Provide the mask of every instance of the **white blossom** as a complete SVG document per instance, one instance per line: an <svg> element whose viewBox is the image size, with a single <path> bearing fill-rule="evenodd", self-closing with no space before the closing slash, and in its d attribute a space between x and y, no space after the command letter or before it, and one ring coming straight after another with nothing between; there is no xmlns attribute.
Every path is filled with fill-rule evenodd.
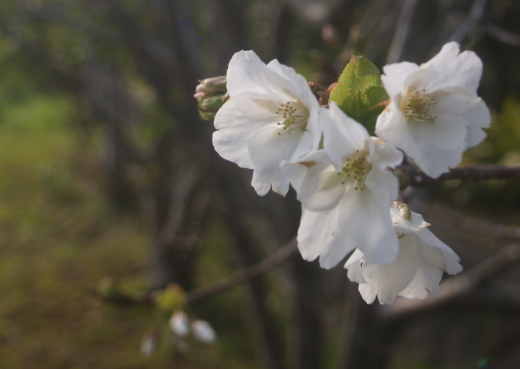
<svg viewBox="0 0 520 369"><path fill-rule="evenodd" d="M282 173L279 166L282 160L293 160L316 148L320 142L319 115L320 107L306 80L291 68L283 65L274 59L266 66L253 51L242 51L235 54L230 61L227 73L227 88L230 98L217 113L214 123L217 130L213 135L213 142L215 149L222 157L235 163L244 168L254 169L252 183L258 195L265 195L271 187L277 193L285 195L289 187L289 182Z"/></svg>
<svg viewBox="0 0 520 369"><path fill-rule="evenodd" d="M485 136L485 132L481 129L489 127L491 119L489 111L484 102L477 96L476 92L482 73L482 62L476 54L470 51L459 52L459 45L453 41L444 46L440 52L428 62L420 66L407 62L388 65L383 68L382 82L390 97L391 101L377 119L376 130L377 135L405 151L425 173L434 178L460 164L464 150L481 142Z"/></svg>
<svg viewBox="0 0 520 369"><path fill-rule="evenodd" d="M390 215L391 202L397 197L398 183L396 178L387 168L400 164L402 157L402 153L379 139L370 137L364 127L343 113L336 104L332 103L329 111L322 113L323 149L315 151L296 161L283 163L281 167L290 180L302 205L302 217L298 233L298 245L303 258L310 261L319 257L322 268L332 268L356 247L362 250L372 262L387 263L394 261L398 251L398 246Z"/></svg>
<svg viewBox="0 0 520 369"><path fill-rule="evenodd" d="M169 322L170 327L175 334L179 337L186 337L189 333L189 319L187 315L182 311L175 311L172 315Z"/></svg>
<svg viewBox="0 0 520 369"><path fill-rule="evenodd" d="M191 326L193 335L198 341L205 343L213 343L216 339L216 333L208 322L200 320L193 321Z"/></svg>
<svg viewBox="0 0 520 369"><path fill-rule="evenodd" d="M370 304L377 297L382 304L392 304L397 296L421 299L425 298L430 290L435 294L441 293L439 285L443 272L450 274L459 273L462 269L457 255L446 245L436 237L426 228L430 225L425 222L421 215L413 212L406 213L402 211L404 203L392 208L392 218L395 229L399 237L399 253L395 261L390 264L380 264L369 262L362 251L357 249L346 262L345 266L348 270L348 276L351 281L359 283L359 290L364 300Z"/></svg>

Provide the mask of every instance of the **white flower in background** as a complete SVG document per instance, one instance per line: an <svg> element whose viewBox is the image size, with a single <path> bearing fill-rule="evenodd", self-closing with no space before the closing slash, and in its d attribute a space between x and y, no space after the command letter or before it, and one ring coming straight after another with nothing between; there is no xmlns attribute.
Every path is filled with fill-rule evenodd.
<svg viewBox="0 0 520 369"><path fill-rule="evenodd" d="M398 203L392 209L392 218L396 231L399 236L399 253L396 260L392 263L383 265L369 262L362 251L357 249L346 262L345 266L348 270L348 276L351 281L359 283L359 290L364 300L371 305L377 296L381 304L392 304L397 296L422 299L427 296L428 290L436 294L440 293L439 285L443 272L450 274L459 273L462 269L457 255L446 245L436 237L426 228L430 225L424 221L421 215L410 211L406 204Z"/></svg>
<svg viewBox="0 0 520 369"><path fill-rule="evenodd" d="M213 343L216 339L216 333L208 322L200 320L195 320L191 326L194 337L199 341L205 343Z"/></svg>
<svg viewBox="0 0 520 369"><path fill-rule="evenodd" d="M296 161L283 163L282 168L296 190L298 199L302 202L302 217L298 233L298 245L303 258L310 261L320 257L320 265L324 268L332 268L356 247L362 250L371 262L388 263L394 261L398 251L397 237L393 228L390 214L391 202L396 199L398 191L398 181L388 168L400 164L403 154L380 139L370 137L365 128L342 112L336 104L332 103L329 111L325 110L322 114L323 142L324 149L313 152Z"/></svg>
<svg viewBox="0 0 520 369"><path fill-rule="evenodd" d="M217 112L214 123L217 130L213 135L213 142L215 149L222 157L235 163L241 167L254 169L252 183L258 195L265 195L270 189L282 195L287 193L290 184L282 173L279 166L282 160L293 160L318 147L321 136L319 125L319 104L304 78L292 69L273 60L266 66L253 51L242 51L235 54L230 61L227 73L227 88L230 98Z"/></svg>
<svg viewBox="0 0 520 369"><path fill-rule="evenodd" d="M485 136L485 132L481 129L489 127L491 119L489 111L485 104L476 94L477 89L482 72L482 62L476 54L470 51L465 51L459 54L459 45L453 41L444 46L440 52L428 62L420 66L407 62L388 65L383 68L382 82L390 97L391 101L378 118L376 128L377 135L405 151L425 173L434 178L460 163L465 149L481 142Z"/></svg>
<svg viewBox="0 0 520 369"><path fill-rule="evenodd" d="M169 321L170 327L176 336L180 337L186 337L189 333L189 319L187 315L182 311L175 311L172 315Z"/></svg>

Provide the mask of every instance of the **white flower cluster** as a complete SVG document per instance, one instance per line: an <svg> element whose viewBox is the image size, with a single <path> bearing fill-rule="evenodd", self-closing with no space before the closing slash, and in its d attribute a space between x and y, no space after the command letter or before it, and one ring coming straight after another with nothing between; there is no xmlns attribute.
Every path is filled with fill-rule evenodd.
<svg viewBox="0 0 520 369"><path fill-rule="evenodd" d="M381 303L392 303L398 295L410 298L424 298L428 291L439 294L439 283L443 272L454 274L461 271L457 255L431 233L420 215L409 211L405 204L395 202L398 197L398 181L391 169L403 162L403 151L428 175L435 177L459 164L464 149L479 143L486 135L482 130L490 125L490 113L476 93L482 70L481 60L472 52L459 53L458 43L448 43L432 60L420 66L406 62L385 66L382 82L391 100L377 119L376 137L371 137L363 126L348 116L334 102L328 107L320 106L306 80L292 69L274 60L265 65L253 51L240 51L231 58L227 74L227 88L230 98L215 115L213 142L216 151L224 158L253 171L252 185L260 196L271 190L284 196L292 184L302 205L302 216L298 234L298 245L303 258L310 261L318 258L322 268L332 268L353 251L345 266L350 279L358 283L361 294L367 303L372 303L377 296Z"/></svg>

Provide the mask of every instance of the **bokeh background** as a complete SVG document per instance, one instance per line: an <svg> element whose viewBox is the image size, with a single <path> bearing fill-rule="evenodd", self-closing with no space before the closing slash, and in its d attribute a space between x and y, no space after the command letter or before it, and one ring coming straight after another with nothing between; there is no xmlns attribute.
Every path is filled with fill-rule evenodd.
<svg viewBox="0 0 520 369"><path fill-rule="evenodd" d="M428 60L449 40L459 41L463 49L473 49L485 63L480 93L495 115L486 142L468 151L465 163L520 165L520 3L514 0L189 0L0 0L0 369L110 368L423 369L517 368L520 357L520 284L518 257L520 191L518 181L448 182L434 188L406 191L407 201L432 224L432 230L461 256L466 273L450 279L441 298L386 307L366 306L340 266L328 272L300 259L293 240L299 223L299 206L292 191L285 199L273 194L259 198L250 187L251 173L221 159L211 147L212 123L200 119L193 93L199 79L224 74L233 52L252 48L265 62L276 58L325 88L336 79L351 55L363 55L379 66L404 60L420 63ZM208 320L219 337L213 345L188 340L186 347L176 342L155 296L168 286L164 296L189 301L183 308L190 317ZM153 352L142 353L142 341L156 348Z"/></svg>

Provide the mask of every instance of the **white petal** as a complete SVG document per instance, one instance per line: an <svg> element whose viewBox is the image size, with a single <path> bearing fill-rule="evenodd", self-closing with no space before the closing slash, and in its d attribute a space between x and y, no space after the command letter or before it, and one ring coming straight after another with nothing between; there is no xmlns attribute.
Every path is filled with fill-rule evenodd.
<svg viewBox="0 0 520 369"><path fill-rule="evenodd" d="M453 61L458 55L460 50L458 42L449 42L442 47L439 53L434 56L431 60L423 64L424 68L430 65L434 65L437 69L441 69L445 67L449 63Z"/></svg>
<svg viewBox="0 0 520 369"><path fill-rule="evenodd" d="M434 235L429 229L423 229L416 234L421 240L425 245L439 249L441 251L443 260L443 269L449 274L456 274L462 271L462 266L458 262L459 258L451 248L445 244Z"/></svg>
<svg viewBox="0 0 520 369"><path fill-rule="evenodd" d="M356 249L346 262L344 268L348 270L347 275L349 279L353 282L360 283L366 283L365 279L362 272L362 263L365 261L363 253L358 249Z"/></svg>
<svg viewBox="0 0 520 369"><path fill-rule="evenodd" d="M374 144L372 150L367 158L368 162L372 163L372 168L366 178L366 185L370 190L384 194L392 201L396 199L398 194L398 180L389 169L389 167L393 167L401 163L403 154L394 147L381 139L377 138L373 140Z"/></svg>
<svg viewBox="0 0 520 369"><path fill-rule="evenodd" d="M398 250L397 238L391 222L390 213L390 209L391 203L388 197L379 193L375 193L366 190L346 192L339 203L340 209L338 215L344 232L354 239L357 247L363 252L367 261L378 263L390 263L395 260Z"/></svg>
<svg viewBox="0 0 520 369"><path fill-rule="evenodd" d="M320 257L320 267L327 269L332 268L340 262L355 246L353 241L347 235L342 232L341 226L338 222L337 207L328 211L312 211L302 207L302 216L298 233L298 247L304 259L310 261Z"/></svg>
<svg viewBox="0 0 520 369"><path fill-rule="evenodd" d="M408 156L410 156L425 173L434 178L447 171L460 163L465 146L465 142L467 122L455 115L449 114L439 114L434 122L427 123L421 122L413 122L402 125L395 125L394 132L388 135L388 130L378 132L381 136L404 150Z"/></svg>
<svg viewBox="0 0 520 369"><path fill-rule="evenodd" d="M229 64L227 74L227 87L228 93L232 96L245 91L250 92L273 94L271 95L281 97L287 100L291 100L291 94L287 92L295 88L288 81L266 66L253 51L241 51L234 54Z"/></svg>
<svg viewBox="0 0 520 369"><path fill-rule="evenodd" d="M367 304L371 304L374 302L378 292L377 285L368 283L363 283L359 284L359 291L363 299Z"/></svg>
<svg viewBox="0 0 520 369"><path fill-rule="evenodd" d="M410 73L420 69L418 65L408 62L402 62L400 63L392 64L384 66L383 69L384 73L381 77L384 86L390 97L393 98L397 95L401 93L406 93L406 88L403 92L404 81L406 80Z"/></svg>
<svg viewBox="0 0 520 369"><path fill-rule="evenodd" d="M379 302L383 304L389 304L393 303L398 294L412 281L416 273L420 263L420 255L417 246L405 239L410 235L405 235L400 241L400 249L399 254L393 263L385 265L368 263L363 266L363 274L367 283L376 286Z"/></svg>
<svg viewBox="0 0 520 369"><path fill-rule="evenodd" d="M322 149L308 155L294 162L282 162L281 167L284 174L289 178L290 182L296 191L298 200L302 202L303 206L312 210L323 210L335 207L346 189L342 185L335 169L326 153Z"/></svg>
<svg viewBox="0 0 520 369"><path fill-rule="evenodd" d="M270 69L283 78L291 82L295 86L291 89L290 93L304 104L310 108L314 109L318 109L319 105L317 98L314 95L308 84L307 80L299 74L292 68L279 63L278 60L275 59L266 66Z"/></svg>
<svg viewBox="0 0 520 369"><path fill-rule="evenodd" d="M422 299L427 296L427 289L435 294L440 294L440 289L439 285L443 271L443 264L441 250L423 244L417 236L412 234L406 236L410 242L413 242L417 247L420 253L420 264L416 274L411 282L399 295L408 298L415 298Z"/></svg>
<svg viewBox="0 0 520 369"><path fill-rule="evenodd" d="M468 123L468 133L466 139L466 143L467 147L471 147L478 144L486 137L486 133L481 128L489 128L491 121L491 116L489 110L486 105L482 100L479 100L469 111L464 114L464 118Z"/></svg>
<svg viewBox="0 0 520 369"><path fill-rule="evenodd" d="M397 198L398 192L398 181L394 174L388 169L382 170L377 168L373 168L368 174L366 180L366 185L370 190L374 192L378 192L387 197L389 201L393 201Z"/></svg>
<svg viewBox="0 0 520 369"><path fill-rule="evenodd" d="M341 168L343 160L352 154L357 150L363 150L368 148L370 138L365 128L353 119L349 117L332 101L329 110L329 114L322 112L322 119L321 119L324 137L324 149L339 170Z"/></svg>
<svg viewBox="0 0 520 369"><path fill-rule="evenodd" d="M394 167L398 165L402 162L403 158L402 152L398 150L395 146L377 137L371 137L372 141L375 143L374 148L367 159L370 162L377 165L382 169L386 169L388 167Z"/></svg>
<svg viewBox="0 0 520 369"><path fill-rule="evenodd" d="M279 165L282 161L291 159L295 150L302 141L303 131L295 131L291 134L280 134L280 128L271 125L257 130L254 135L250 136L247 142L249 153L255 169L253 175L252 185L260 196L265 195L269 190L272 185L274 191L282 195L287 193L289 185L289 181L282 172Z"/></svg>
<svg viewBox="0 0 520 369"><path fill-rule="evenodd" d="M444 46L439 54L433 58L426 66L433 66L439 74L439 77L432 81L430 88L433 89L446 86L463 86L475 94L482 74L482 62L478 56L473 52L467 51L458 54L459 48L457 44L453 43L449 43Z"/></svg>
<svg viewBox="0 0 520 369"><path fill-rule="evenodd" d="M268 125L274 125L279 121L279 117L274 113L278 107L276 101L272 100L264 95L247 93L240 93L227 101L217 113L215 118L214 125L218 130L213 133L213 144L216 151L225 159L231 161L244 168L253 168L253 164L250 157L247 145L248 139L252 136L260 129Z"/></svg>

